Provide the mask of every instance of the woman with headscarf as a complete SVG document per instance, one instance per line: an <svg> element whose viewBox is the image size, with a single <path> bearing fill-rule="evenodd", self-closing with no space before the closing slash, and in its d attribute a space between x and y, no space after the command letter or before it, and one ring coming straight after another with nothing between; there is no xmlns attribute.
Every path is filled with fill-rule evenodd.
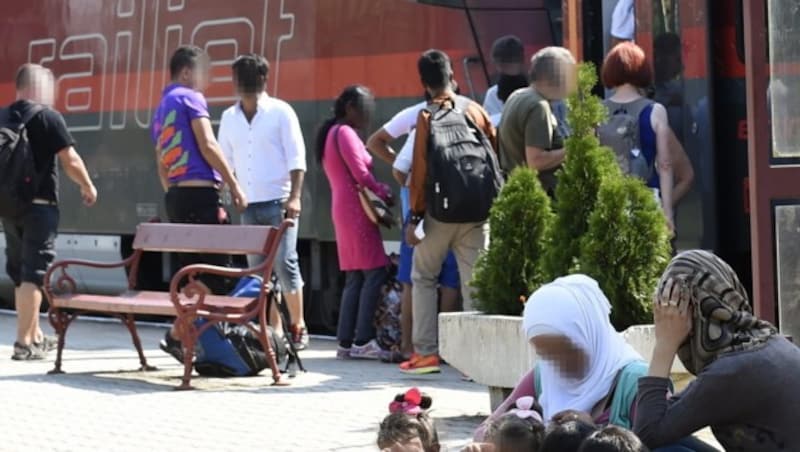
<svg viewBox="0 0 800 452"><path fill-rule="evenodd" d="M490 421L508 411L521 396L535 396L542 408L544 421L548 422L556 415L565 410L575 410L588 413L598 425L612 424L627 428L631 427L633 417L631 413L635 402L638 378L646 374L647 365L636 351L626 343L610 322L611 305L596 281L586 275L571 275L557 279L534 292L526 304L523 317L523 329L539 359L534 369L522 379L510 396L490 417ZM475 434L476 441L481 442L487 422Z"/></svg>
<svg viewBox="0 0 800 452"><path fill-rule="evenodd" d="M644 443L651 448L667 444L710 425L719 443L728 451L800 451L800 438L796 417L800 410L800 389L796 385L800 372L800 349L779 334L774 326L753 316L746 292L732 268L714 254L705 251L693 250L679 254L672 260L661 279L654 301L656 343L648 376L640 379L634 430ZM697 377L685 390L669 398L669 372L676 354L689 372Z"/></svg>

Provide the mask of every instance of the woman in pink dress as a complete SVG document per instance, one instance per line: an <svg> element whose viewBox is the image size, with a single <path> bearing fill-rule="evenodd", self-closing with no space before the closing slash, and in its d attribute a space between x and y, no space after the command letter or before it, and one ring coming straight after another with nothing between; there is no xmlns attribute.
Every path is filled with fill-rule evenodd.
<svg viewBox="0 0 800 452"><path fill-rule="evenodd" d="M321 163L329 181L332 194L332 216L335 232L340 269L346 273L346 282L342 296L337 333L338 344L337 359L353 358L370 359L379 359L381 349L376 340L373 322L382 287L386 281L388 261L378 226L372 223L363 211L359 198L358 186L367 187L386 201L391 201L391 190L386 184L377 182L372 173L372 159L357 131L366 129L374 106L373 96L367 88L360 86L350 86L344 90L335 103L334 116L324 123L317 136L317 158Z"/></svg>

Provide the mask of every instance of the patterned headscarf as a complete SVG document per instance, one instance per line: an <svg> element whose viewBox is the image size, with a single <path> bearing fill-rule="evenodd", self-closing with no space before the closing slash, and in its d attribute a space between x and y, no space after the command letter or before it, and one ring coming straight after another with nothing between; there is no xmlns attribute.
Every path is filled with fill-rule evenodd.
<svg viewBox="0 0 800 452"><path fill-rule="evenodd" d="M689 337L679 349L678 355L687 370L696 375L723 353L752 349L760 346L777 333L776 328L768 322L756 318L752 313L747 294L733 269L724 261L712 253L701 250L692 250L681 253L673 258L662 276L654 299L655 303L679 305L692 303L693 329Z"/></svg>

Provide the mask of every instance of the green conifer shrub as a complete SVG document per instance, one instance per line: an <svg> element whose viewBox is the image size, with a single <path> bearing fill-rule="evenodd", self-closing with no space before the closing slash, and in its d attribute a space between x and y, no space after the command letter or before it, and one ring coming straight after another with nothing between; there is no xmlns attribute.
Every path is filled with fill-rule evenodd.
<svg viewBox="0 0 800 452"><path fill-rule="evenodd" d="M476 290L474 295L478 309L487 314L520 315L524 306L522 301L534 290L548 281L541 265L541 257L548 246L548 238L553 216L550 201L535 172L527 168L517 168L511 174L491 209L489 219L491 240L489 250L478 258L473 275L472 285Z"/></svg>

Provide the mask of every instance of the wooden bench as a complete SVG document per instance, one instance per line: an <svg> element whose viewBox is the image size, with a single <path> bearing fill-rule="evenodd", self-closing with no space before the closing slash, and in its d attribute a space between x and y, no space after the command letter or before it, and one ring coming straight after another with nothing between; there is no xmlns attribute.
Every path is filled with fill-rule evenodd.
<svg viewBox="0 0 800 452"><path fill-rule="evenodd" d="M146 223L138 226L133 243L133 254L122 262L107 263L76 260L56 261L45 275L44 292L50 304L48 318L58 336L58 346L55 366L51 373L62 373L62 354L68 327L77 316L87 312L106 313L120 318L129 331L140 360L142 370L152 370L143 353L134 318L135 314L174 316L177 335L182 342L184 359L184 374L179 389L190 389L195 343L205 330L220 322L229 322L248 326L258 337L266 353L272 373L274 384L283 385L272 347L266 333L267 320L266 306L273 265L280 241L287 228L293 226L292 220L285 220L279 227L156 223ZM220 254L259 254L267 257L258 267L243 269L227 268L203 264L189 265L180 269L171 279L169 291L136 291L137 274L142 254L149 251L166 252ZM98 295L79 293L68 269L81 266L106 269L124 267L128 269L128 291L115 295ZM199 275L216 275L231 278L239 278L250 275L260 275L265 282L257 299L211 295L204 284L197 279ZM197 328L194 322L200 318L208 321Z"/></svg>

